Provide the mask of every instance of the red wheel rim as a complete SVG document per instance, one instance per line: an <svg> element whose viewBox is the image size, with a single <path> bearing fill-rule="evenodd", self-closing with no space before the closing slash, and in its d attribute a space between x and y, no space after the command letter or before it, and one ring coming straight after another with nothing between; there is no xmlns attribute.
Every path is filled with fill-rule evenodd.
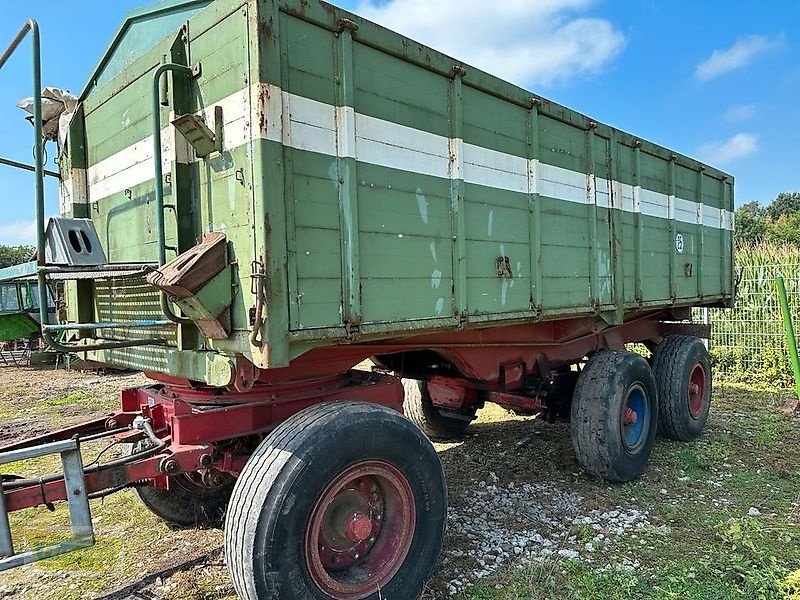
<svg viewBox="0 0 800 600"><path fill-rule="evenodd" d="M311 578L321 591L338 600L360 600L384 588L397 572L407 557L414 536L416 517L414 496L407 479L399 470L386 463L378 461L364 461L351 466L335 477L316 501L306 530L305 541L306 564Z"/></svg>
<svg viewBox="0 0 800 600"><path fill-rule="evenodd" d="M688 386L688 404L690 416L694 419L698 419L702 417L705 405L706 387L706 373L702 363L696 363L692 369Z"/></svg>

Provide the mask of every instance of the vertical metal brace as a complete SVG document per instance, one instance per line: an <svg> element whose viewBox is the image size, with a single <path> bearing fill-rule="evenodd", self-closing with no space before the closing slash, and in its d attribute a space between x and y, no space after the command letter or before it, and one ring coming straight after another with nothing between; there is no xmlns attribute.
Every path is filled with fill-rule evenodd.
<svg viewBox="0 0 800 600"><path fill-rule="evenodd" d="M85 484L83 466L79 445L75 438L12 451L0 454L0 465L58 453L61 455L64 478L65 493L69 508L71 528L71 539L18 554L14 552L4 494L0 490L0 571L9 569L67 553L82 548L91 546L95 543L87 490Z"/></svg>
<svg viewBox="0 0 800 600"><path fill-rule="evenodd" d="M621 181L621 176L619 156L620 145L613 129L609 141L609 159L611 163L608 170L609 176L609 211L611 222L610 232L612 249L613 281L613 301L615 305L615 323L623 322L625 307L623 234L624 228L623 199L621 195L621 186L612 183Z"/></svg>
<svg viewBox="0 0 800 600"><path fill-rule="evenodd" d="M796 389L795 390L798 400L800 400L800 360L798 357L797 343L784 280L781 276L775 278L776 289L778 296L788 348L790 356Z"/></svg>
<svg viewBox="0 0 800 600"><path fill-rule="evenodd" d="M586 132L587 154L586 165L587 187L587 203L589 234L589 257L590 263L589 267L590 279L590 303L595 310L599 310L600 302L598 275L598 235L597 222L598 218L595 173L595 155L594 146L596 123L591 120L587 125Z"/></svg>
<svg viewBox="0 0 800 600"><path fill-rule="evenodd" d="M160 82L163 75L168 72L178 73L192 77L197 71L187 66L174 63L166 63L157 67L153 75L152 103L153 127L154 173L157 245L159 266L166 264L166 240L164 210L164 182L162 162L161 133L161 119ZM190 319L177 316L173 311L165 293L161 292L159 296L161 309L164 315L172 322L183 325L193 323Z"/></svg>
<svg viewBox="0 0 800 600"><path fill-rule="evenodd" d="M704 174L705 168L701 166L698 172L698 195L697 204L698 208L697 225L698 244L697 287L697 295L701 300L704 295L704 267L705 245L704 206L704 188L705 176Z"/></svg>
<svg viewBox="0 0 800 600"><path fill-rule="evenodd" d="M358 28L357 24L348 19L339 19L336 49L337 75L336 139L338 172L339 176L338 194L341 230L340 236L343 280L343 320L346 328L359 327L362 319L361 311L358 186L357 177L357 162L355 156L356 133L354 104L355 98L353 48L353 34Z"/></svg>
<svg viewBox="0 0 800 600"><path fill-rule="evenodd" d="M641 210L641 148L642 142L636 139L633 146L634 154L634 187L633 192L634 214L634 268L635 290L636 302L641 305L644 299L643 286L643 274L642 270L643 256L643 226Z"/></svg>
<svg viewBox="0 0 800 600"><path fill-rule="evenodd" d="M5 500L5 496L1 487L0 488L0 560L4 557L9 557L15 555L9 520ZM0 486L2 485L2 480L0 477Z"/></svg>
<svg viewBox="0 0 800 600"><path fill-rule="evenodd" d="M283 187L280 204L285 207L287 258L287 284L290 291L289 300L290 325L292 329L300 329L300 307L303 295L299 293L295 210L293 152L291 145L292 128L289 88L289 37L286 33L288 26L286 13L278 10L276 19L278 24L277 42L280 47L280 58L278 62L280 74L280 89L284 91L281 96L281 117L280 121L281 135L282 176L280 182Z"/></svg>
<svg viewBox="0 0 800 600"><path fill-rule="evenodd" d="M721 180L723 201L720 213L719 231L720 239L720 289L723 290L723 297L730 295L732 296L734 292L731 288L733 277L732 253L733 249L733 231L730 232L730 243L726 244L726 238L729 234L728 230L724 226L727 219L724 212L734 209L731 196L731 185L729 185L729 178L725 176Z"/></svg>
<svg viewBox="0 0 800 600"><path fill-rule="evenodd" d="M677 298L676 254L677 221L675 217L676 181L676 176L675 171L677 156L673 154L669 157L668 178L669 193L668 198L668 215L670 230L670 254L669 277L669 292L673 304Z"/></svg>
<svg viewBox="0 0 800 600"><path fill-rule="evenodd" d="M463 76L467 73L461 65L454 65L452 70L453 74L450 85L449 111L450 117L450 162L449 169L450 181L451 221L453 241L454 293L455 312L457 317L465 321L468 313L467 293L466 234L465 211L465 183L463 177L464 160L463 151Z"/></svg>
<svg viewBox="0 0 800 600"><path fill-rule="evenodd" d="M541 233L541 200L539 192L539 176L540 172L539 157L540 136L539 131L539 108L542 101L538 98L533 97L529 100L527 147L528 169L529 217L529 236L531 275L531 310L537 312L537 316L541 316L543 301L542 278Z"/></svg>

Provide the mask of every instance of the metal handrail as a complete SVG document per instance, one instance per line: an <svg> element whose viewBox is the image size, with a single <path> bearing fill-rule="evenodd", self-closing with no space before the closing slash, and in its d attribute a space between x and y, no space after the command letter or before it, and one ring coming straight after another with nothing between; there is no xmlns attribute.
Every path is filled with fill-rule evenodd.
<svg viewBox="0 0 800 600"><path fill-rule="evenodd" d="M0 164L17 168L27 171L31 172L35 172L35 166L31 165L10 159L6 158L0 157ZM45 176L49 176L59 180L61 180L61 176L58 172L45 169L44 168L43 173Z"/></svg>
<svg viewBox="0 0 800 600"><path fill-rule="evenodd" d="M37 240L37 281L39 304L39 314L43 340L47 346L55 350L68 353L123 348L161 343L163 338L148 338L132 341L118 341L89 344L63 344L54 338L53 334L59 330L61 326L49 324L47 297L47 269L45 253L44 162L43 155L41 83L41 47L39 26L36 20L29 18L0 57L0 70L30 32L32 37L33 89L34 161Z"/></svg>
<svg viewBox="0 0 800 600"><path fill-rule="evenodd" d="M193 71L190 67L175 63L164 63L157 68L153 75L152 105L153 115L153 149L156 216L157 244L159 253L158 264L160 268L166 264L166 237L164 217L165 206L164 201L164 187L162 162L160 105L160 82L163 75L168 72L174 72L191 75ZM160 307L165 317L176 324L191 324L192 320L177 316L171 308L167 294L161 290L160 295Z"/></svg>

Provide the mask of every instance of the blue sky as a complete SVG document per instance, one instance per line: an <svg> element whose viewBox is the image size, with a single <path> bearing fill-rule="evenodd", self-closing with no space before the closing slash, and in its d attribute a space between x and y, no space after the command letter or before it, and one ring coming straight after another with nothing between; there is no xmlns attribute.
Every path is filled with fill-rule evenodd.
<svg viewBox="0 0 800 600"><path fill-rule="evenodd" d="M797 140L800 118L800 43L795 25L800 21L800 3L793 0L704 2L680 0L507 0L493 3L489 12L485 0L341 0L336 4L355 11L597 119L725 169L736 177L736 205L755 199L768 204L780 191L800 191L800 144ZM43 34L43 84L79 91L127 11L147 3L140 0L74 0L68 3L5 3L0 29L0 44L10 40L27 17L38 18ZM16 102L31 93L29 48L28 44L0 72L0 156L31 162L32 132ZM33 180L30 175L0 165L0 244L33 241ZM56 187L49 184L47 213L57 213ZM50 167L56 148L49 147Z"/></svg>

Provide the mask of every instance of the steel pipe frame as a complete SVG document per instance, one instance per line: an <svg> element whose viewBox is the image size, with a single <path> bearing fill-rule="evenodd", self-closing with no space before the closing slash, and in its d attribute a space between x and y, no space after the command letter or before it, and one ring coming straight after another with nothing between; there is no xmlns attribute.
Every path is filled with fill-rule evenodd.
<svg viewBox="0 0 800 600"><path fill-rule="evenodd" d="M149 338L140 340L68 345L57 341L53 336L54 329L49 322L47 295L47 273L49 269L46 264L45 251L45 234L44 181L45 171L43 157L41 83L41 46L39 26L36 20L29 18L0 57L0 70L30 32L32 37L33 103L34 147L35 199L37 238L37 289L39 301L39 314L43 340L51 348L58 351L68 353L121 348L146 345L163 342L162 338Z"/></svg>
<svg viewBox="0 0 800 600"><path fill-rule="evenodd" d="M152 97L153 129L153 147L156 223L158 253L158 265L162 268L166 263L166 238L164 216L164 190L161 139L161 97L160 82L163 75L168 72L180 73L188 76L192 76L192 69L187 66L175 63L163 63L153 72ZM160 306L164 315L168 320L180 325L192 324L191 320L175 314L170 305L166 292L160 291Z"/></svg>

